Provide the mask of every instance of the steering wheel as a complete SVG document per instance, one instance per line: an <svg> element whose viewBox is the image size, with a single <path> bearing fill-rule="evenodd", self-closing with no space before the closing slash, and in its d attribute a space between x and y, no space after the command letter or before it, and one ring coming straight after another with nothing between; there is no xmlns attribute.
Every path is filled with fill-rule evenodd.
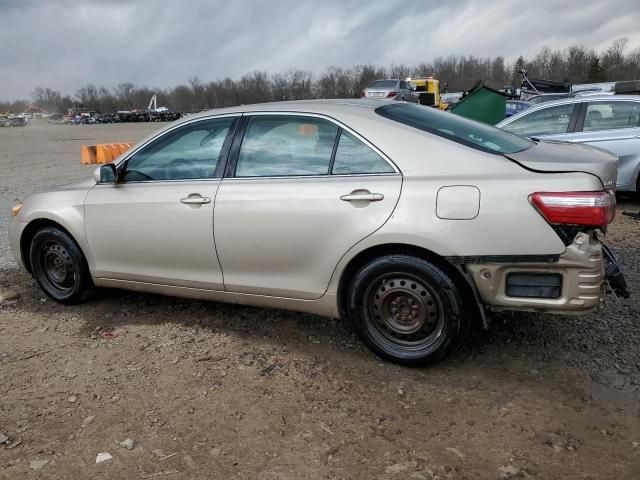
<svg viewBox="0 0 640 480"><path fill-rule="evenodd" d="M201 178L205 176L203 170L195 166L195 161L182 158L178 158L171 161L165 168L165 178L170 179L193 178ZM190 167L189 171L185 172L180 166L186 166Z"/></svg>

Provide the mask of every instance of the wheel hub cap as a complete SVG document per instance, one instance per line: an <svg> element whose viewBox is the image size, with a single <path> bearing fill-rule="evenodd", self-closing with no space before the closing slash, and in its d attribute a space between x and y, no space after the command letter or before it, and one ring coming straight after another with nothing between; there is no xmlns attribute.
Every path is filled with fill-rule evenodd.
<svg viewBox="0 0 640 480"><path fill-rule="evenodd" d="M57 243L51 243L46 248L44 252L43 259L44 272L50 281L58 288L68 288L73 285L74 279L74 270L71 256L63 246Z"/></svg>
<svg viewBox="0 0 640 480"><path fill-rule="evenodd" d="M372 307L379 328L386 336L405 341L415 341L423 339L435 332L439 324L440 314L439 308L429 289L419 281L413 278L400 276L395 276L383 280L372 296Z"/></svg>

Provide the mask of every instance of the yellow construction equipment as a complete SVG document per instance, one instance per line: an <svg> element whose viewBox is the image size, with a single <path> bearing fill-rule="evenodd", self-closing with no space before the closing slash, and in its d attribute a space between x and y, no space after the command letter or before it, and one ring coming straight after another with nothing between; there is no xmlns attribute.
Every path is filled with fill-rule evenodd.
<svg viewBox="0 0 640 480"><path fill-rule="evenodd" d="M440 93L440 81L430 76L430 77L409 78L405 79L415 88L415 90L419 95L419 103L425 105L445 110L448 106L441 100Z"/></svg>

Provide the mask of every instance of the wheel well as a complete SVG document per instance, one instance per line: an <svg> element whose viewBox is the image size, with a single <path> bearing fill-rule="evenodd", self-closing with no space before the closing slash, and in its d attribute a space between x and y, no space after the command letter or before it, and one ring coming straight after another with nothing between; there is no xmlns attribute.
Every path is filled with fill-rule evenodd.
<svg viewBox="0 0 640 480"><path fill-rule="evenodd" d="M443 257L427 249L407 244L385 244L368 248L355 256L347 265L343 271L338 286L338 306L341 317L345 318L347 307L346 303L347 299L346 290L352 278L362 267L373 259L388 255L408 255L427 260L448 274L461 291L469 306L474 319L482 319L480 308L476 295L468 280L464 276L460 269Z"/></svg>
<svg viewBox="0 0 640 480"><path fill-rule="evenodd" d="M36 219L29 223L22 233L20 240L20 249L22 261L25 268L29 273L33 273L31 268L29 251L31 242L36 232L43 228L50 227L54 227L64 232L71 237L82 252L82 250L73 236L67 229L55 221L48 219Z"/></svg>

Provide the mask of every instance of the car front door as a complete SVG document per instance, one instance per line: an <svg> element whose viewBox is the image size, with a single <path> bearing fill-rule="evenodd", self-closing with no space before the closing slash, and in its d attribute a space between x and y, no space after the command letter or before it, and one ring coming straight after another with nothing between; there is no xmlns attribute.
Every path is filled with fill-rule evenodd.
<svg viewBox="0 0 640 480"><path fill-rule="evenodd" d="M618 166L617 189L625 191L633 191L637 190L638 174L640 167L640 102L619 99L586 101L573 138L573 141L605 149L618 156L619 161Z"/></svg>
<svg viewBox="0 0 640 480"><path fill-rule="evenodd" d="M119 166L117 183L98 184L88 192L85 205L85 219L86 231L94 265L92 274L96 277L186 287L223 290L222 274L216 254L213 233L213 202L220 182L223 160L229 149L236 117L218 117L189 122L167 132L135 152Z"/></svg>
<svg viewBox="0 0 640 480"><path fill-rule="evenodd" d="M503 125L501 128L508 131L522 136L542 138L552 140L571 141L573 134L573 128L577 120L579 103L574 102L557 105L543 106L532 110L528 110L525 114L517 117L513 120Z"/></svg>
<svg viewBox="0 0 640 480"><path fill-rule="evenodd" d="M302 299L318 299L326 291L332 274L341 257L355 244L382 226L394 210L400 193L402 177L394 165L362 137L331 120L319 116L295 114L256 114L243 119L242 136L236 135L226 176L221 183L215 201L214 233L227 291Z"/></svg>

